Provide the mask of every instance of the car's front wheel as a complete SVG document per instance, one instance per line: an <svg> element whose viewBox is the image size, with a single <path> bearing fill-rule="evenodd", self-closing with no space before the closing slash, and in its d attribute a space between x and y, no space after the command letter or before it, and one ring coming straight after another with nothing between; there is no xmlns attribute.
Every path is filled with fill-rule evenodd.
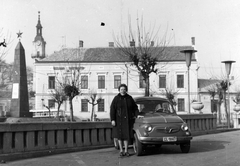
<svg viewBox="0 0 240 166"><path fill-rule="evenodd" d="M190 141L186 143L182 143L180 144L180 148L182 152L183 153L188 153L190 150Z"/></svg>
<svg viewBox="0 0 240 166"><path fill-rule="evenodd" d="M134 141L136 153L137 157L138 156L142 155L143 150L143 146L141 142L139 141L137 136L135 132L134 137Z"/></svg>

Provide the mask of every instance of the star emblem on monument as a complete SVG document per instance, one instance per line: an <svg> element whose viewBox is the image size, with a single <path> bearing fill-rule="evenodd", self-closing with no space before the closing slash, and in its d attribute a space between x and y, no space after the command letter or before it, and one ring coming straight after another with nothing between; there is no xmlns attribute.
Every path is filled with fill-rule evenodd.
<svg viewBox="0 0 240 166"><path fill-rule="evenodd" d="M20 29L19 32L17 34L17 38L19 38L19 41L22 36L23 32L20 32Z"/></svg>

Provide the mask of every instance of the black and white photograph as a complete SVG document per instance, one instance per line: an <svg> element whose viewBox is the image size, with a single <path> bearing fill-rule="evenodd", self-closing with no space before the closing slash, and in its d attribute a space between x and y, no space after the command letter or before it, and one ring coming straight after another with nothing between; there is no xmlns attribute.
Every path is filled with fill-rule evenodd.
<svg viewBox="0 0 240 166"><path fill-rule="evenodd" d="M0 161L0 165L7 166L192 166L239 166L240 138L240 1L236 0L0 0Z"/></svg>

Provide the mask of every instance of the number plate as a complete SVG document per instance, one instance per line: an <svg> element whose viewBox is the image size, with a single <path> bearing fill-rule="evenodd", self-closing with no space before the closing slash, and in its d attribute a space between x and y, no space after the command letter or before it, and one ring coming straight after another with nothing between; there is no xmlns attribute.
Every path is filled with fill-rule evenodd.
<svg viewBox="0 0 240 166"><path fill-rule="evenodd" d="M163 142L173 142L177 141L177 137L163 137Z"/></svg>

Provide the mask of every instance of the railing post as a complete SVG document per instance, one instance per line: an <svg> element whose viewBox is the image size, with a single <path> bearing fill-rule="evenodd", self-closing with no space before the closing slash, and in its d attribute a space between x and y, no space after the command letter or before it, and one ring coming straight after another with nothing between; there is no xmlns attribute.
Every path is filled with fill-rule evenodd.
<svg viewBox="0 0 240 166"><path fill-rule="evenodd" d="M12 144L12 132L4 132L3 135L3 153L8 153L12 152L12 147L13 149Z"/></svg>
<svg viewBox="0 0 240 166"><path fill-rule="evenodd" d="M15 150L18 152L23 152L24 150L24 132L16 132L15 135Z"/></svg>

